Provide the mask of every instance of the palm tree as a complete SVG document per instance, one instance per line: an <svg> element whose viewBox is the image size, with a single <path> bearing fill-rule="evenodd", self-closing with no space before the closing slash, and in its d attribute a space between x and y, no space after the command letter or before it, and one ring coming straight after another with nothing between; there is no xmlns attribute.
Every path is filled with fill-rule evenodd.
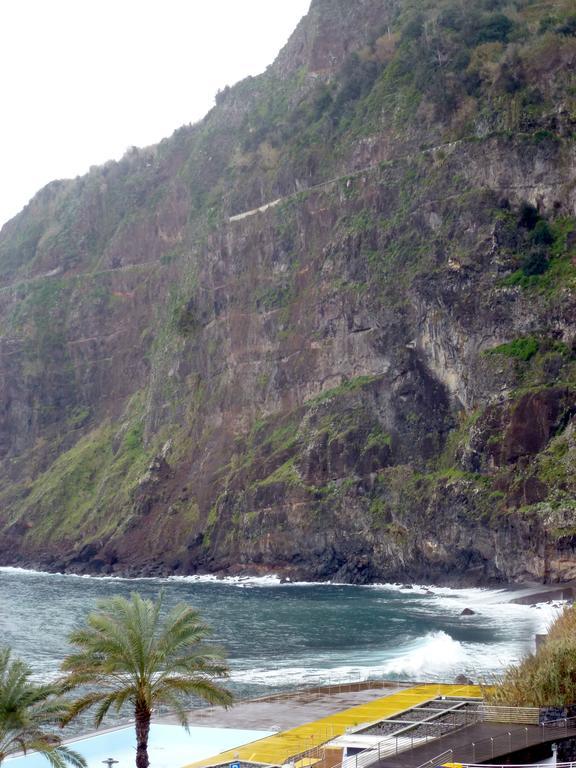
<svg viewBox="0 0 576 768"><path fill-rule="evenodd" d="M20 660L11 660L11 650L3 647L0 651L0 764L9 756L19 752L36 751L44 755L54 768L64 768L68 764L78 768L85 768L86 764L84 758L61 744L61 737L52 729L60 723L67 709L66 704L57 695L59 690L53 685L36 685L30 681L31 669Z"/></svg>
<svg viewBox="0 0 576 768"><path fill-rule="evenodd" d="M71 706L66 722L89 708L96 707L95 722L97 728L112 707L117 713L126 704L133 706L137 743L136 768L147 768L149 764L147 745L153 708L162 703L173 709L184 727L188 728L186 707L192 695L213 704L229 705L232 700L231 694L216 683L215 679L228 677L228 669L219 650L203 645L211 630L201 621L198 612L183 604L176 605L162 622L162 596L156 601L145 599L133 592L129 599L117 595L99 602L99 610L88 615L85 627L75 630L68 639L77 650L63 660L62 669L69 674L62 682L66 691L82 686L88 689Z"/></svg>

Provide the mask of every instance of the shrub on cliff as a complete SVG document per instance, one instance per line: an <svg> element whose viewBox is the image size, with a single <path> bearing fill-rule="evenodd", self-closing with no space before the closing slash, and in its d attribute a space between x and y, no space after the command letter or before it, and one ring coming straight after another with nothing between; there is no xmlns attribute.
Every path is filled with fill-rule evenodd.
<svg viewBox="0 0 576 768"><path fill-rule="evenodd" d="M346 107L368 93L373 85L381 69L375 61L362 61L357 54L352 54L346 61L342 69L341 85L332 106L331 113L332 117L337 119L341 117Z"/></svg>
<svg viewBox="0 0 576 768"><path fill-rule="evenodd" d="M528 202L523 202L520 207L518 221L518 226L530 230L534 229L539 220L539 216L537 208Z"/></svg>
<svg viewBox="0 0 576 768"><path fill-rule="evenodd" d="M510 36L515 26L513 21L507 16L501 13L495 13L478 19L476 23L470 26L466 37L466 41L470 46L475 46L491 42L508 42Z"/></svg>
<svg viewBox="0 0 576 768"><path fill-rule="evenodd" d="M568 36L576 36L576 13L568 18L558 27L556 31L560 34Z"/></svg>
<svg viewBox="0 0 576 768"><path fill-rule="evenodd" d="M487 351L488 355L497 354L512 358L516 358L527 363L539 350L539 341L534 337L522 337L507 343L502 344Z"/></svg>
<svg viewBox="0 0 576 768"><path fill-rule="evenodd" d="M540 249L535 249L527 254L523 260L522 265L522 271L525 276L531 276L544 274L550 266L546 252Z"/></svg>
<svg viewBox="0 0 576 768"><path fill-rule="evenodd" d="M554 234L549 224L543 220L538 221L533 230L531 236L532 242L537 245L547 246L553 244L554 240Z"/></svg>

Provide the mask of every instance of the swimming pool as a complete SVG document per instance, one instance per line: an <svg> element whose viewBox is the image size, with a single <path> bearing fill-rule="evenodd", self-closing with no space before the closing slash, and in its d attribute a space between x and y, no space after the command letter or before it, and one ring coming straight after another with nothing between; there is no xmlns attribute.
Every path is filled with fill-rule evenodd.
<svg viewBox="0 0 576 768"><path fill-rule="evenodd" d="M176 725L152 724L149 741L149 755L151 768L181 768L188 764L249 743L267 736L272 732L202 727L190 727L189 732ZM113 758L119 762L113 768L132 768L135 764L136 741L133 725L68 742L67 746L77 751L86 758L89 768L102 768L102 762L108 758ZM49 763L43 756L34 753L28 755L9 759L6 763L7 768L49 768Z"/></svg>

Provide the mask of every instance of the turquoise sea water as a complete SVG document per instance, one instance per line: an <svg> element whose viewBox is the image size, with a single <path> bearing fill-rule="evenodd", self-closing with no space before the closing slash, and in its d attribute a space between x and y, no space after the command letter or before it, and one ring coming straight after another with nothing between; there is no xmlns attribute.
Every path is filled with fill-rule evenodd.
<svg viewBox="0 0 576 768"><path fill-rule="evenodd" d="M510 592L474 589L418 588L408 589L396 586L283 585L273 578L216 581L208 579L188 578L127 580L56 575L5 568L0 570L0 627L3 644L8 644L33 667L35 674L42 678L54 677L67 650L66 637L101 597L138 590L145 596L155 597L163 588L167 607L183 600L197 608L214 629L214 640L226 647L232 672L231 686L238 697L257 696L288 688L375 678L451 681L457 673L465 673L476 679L489 678L533 646L533 634L544 629L557 609L552 604L535 607L510 604ZM477 612L473 616L461 617L460 612L467 607Z"/></svg>

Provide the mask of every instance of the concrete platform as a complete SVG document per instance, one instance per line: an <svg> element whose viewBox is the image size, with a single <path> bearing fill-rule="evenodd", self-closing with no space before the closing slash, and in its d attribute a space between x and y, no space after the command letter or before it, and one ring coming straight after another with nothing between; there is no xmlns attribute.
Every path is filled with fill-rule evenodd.
<svg viewBox="0 0 576 768"><path fill-rule="evenodd" d="M441 696L460 697L465 699L478 698L482 695L478 686L467 685L427 683L416 687L404 688L394 693L380 689L378 697L374 700L336 711L254 742L239 749L221 753L208 760L193 763L189 768L204 768L215 765L225 765L231 762L237 762L276 765L282 765L292 760L296 762L302 757L321 757L316 753L324 751L322 745L365 723L372 723L395 716L402 712ZM252 727L261 727L263 723L254 721Z"/></svg>
<svg viewBox="0 0 576 768"><path fill-rule="evenodd" d="M240 728L251 728L256 724L265 730L286 730L398 692L409 687L392 683L388 686L368 687L357 691L350 690L336 691L320 690L281 695L260 700L241 701L229 708L215 707L192 710L189 714L190 725L213 727ZM179 722L173 717L155 718L155 722L162 722L168 724Z"/></svg>

